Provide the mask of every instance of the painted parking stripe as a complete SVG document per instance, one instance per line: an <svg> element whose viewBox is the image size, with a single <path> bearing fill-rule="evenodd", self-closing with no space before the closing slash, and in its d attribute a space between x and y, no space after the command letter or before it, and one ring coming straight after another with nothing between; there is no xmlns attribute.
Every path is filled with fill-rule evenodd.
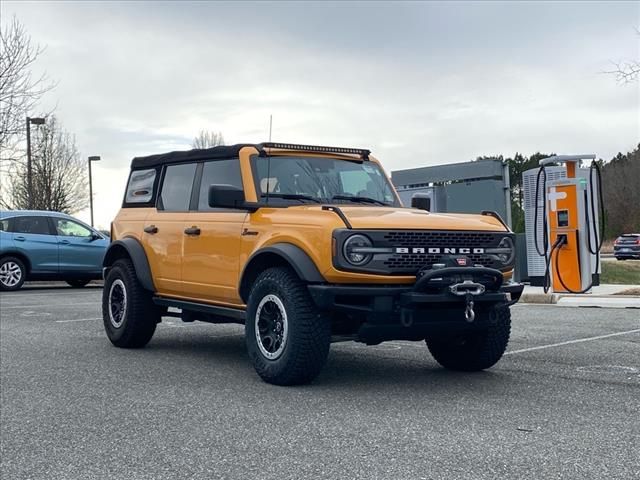
<svg viewBox="0 0 640 480"><path fill-rule="evenodd" d="M572 340L551 344L521 349L517 350L508 351L503 355L522 353L544 349L562 346L579 343L614 337L624 335L635 333L640 333L640 328L632 330L603 335Z"/></svg>
<svg viewBox="0 0 640 480"><path fill-rule="evenodd" d="M50 304L42 305L44 304L30 305L15 305L7 306L0 304L0 312L7 309L31 308L42 307L50 308L51 307L63 307L67 308L71 306L78 306L95 305L99 304L95 302L90 302L88 303L74 303L70 305L68 303Z"/></svg>
<svg viewBox="0 0 640 480"><path fill-rule="evenodd" d="M100 317L98 318L78 319L60 320L54 321L57 323L65 323L76 322L89 321L93 321L102 320L102 318Z"/></svg>

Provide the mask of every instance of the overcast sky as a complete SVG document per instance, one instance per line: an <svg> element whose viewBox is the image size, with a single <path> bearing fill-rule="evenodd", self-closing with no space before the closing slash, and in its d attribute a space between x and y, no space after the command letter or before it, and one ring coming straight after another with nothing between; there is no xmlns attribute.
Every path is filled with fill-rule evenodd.
<svg viewBox="0 0 640 480"><path fill-rule="evenodd" d="M1 2L2 23L15 13L37 42L48 47L36 66L60 84L46 99L44 109L57 105L57 115L76 138L83 155L101 155L103 160L94 169L95 223L106 228L119 208L132 156L189 148L199 129L221 130L227 143L266 141L270 113L274 117L273 140L370 148L388 170L465 161L481 155L545 152L594 153L605 159L634 148L640 140L640 84L618 85L613 77L599 72L611 69L611 61L640 59L640 2L496 3L492 2L428 3L301 3L75 2ZM87 211L77 216L88 221Z"/></svg>

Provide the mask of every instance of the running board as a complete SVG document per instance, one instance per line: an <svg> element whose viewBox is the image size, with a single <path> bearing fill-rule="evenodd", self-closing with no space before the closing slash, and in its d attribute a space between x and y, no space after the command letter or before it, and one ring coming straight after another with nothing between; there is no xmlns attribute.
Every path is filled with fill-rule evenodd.
<svg viewBox="0 0 640 480"><path fill-rule="evenodd" d="M153 297L153 301L156 305L179 308L184 312L185 311L199 312L232 319L244 321L246 317L246 312L243 310L233 308L217 306L194 302L177 300L164 297Z"/></svg>

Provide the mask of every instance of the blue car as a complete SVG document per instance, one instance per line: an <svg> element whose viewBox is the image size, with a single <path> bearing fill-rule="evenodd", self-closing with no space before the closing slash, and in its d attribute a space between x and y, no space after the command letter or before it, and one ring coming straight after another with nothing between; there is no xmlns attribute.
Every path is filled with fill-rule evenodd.
<svg viewBox="0 0 640 480"><path fill-rule="evenodd" d="M73 287L83 287L92 280L101 278L103 258L110 241L108 237L78 220L66 214L46 211L0 211L0 290L9 291L20 289L25 280L63 280Z"/></svg>

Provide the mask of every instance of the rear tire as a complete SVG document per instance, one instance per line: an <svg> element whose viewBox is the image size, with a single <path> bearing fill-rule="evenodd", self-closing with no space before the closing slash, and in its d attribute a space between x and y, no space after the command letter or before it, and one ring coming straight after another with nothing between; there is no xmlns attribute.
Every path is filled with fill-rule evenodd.
<svg viewBox="0 0 640 480"><path fill-rule="evenodd" d="M497 363L505 352L509 340L511 323L510 311L508 307L497 307L484 314L493 317L488 319L489 327L484 331L469 333L449 339L427 339L426 343L432 355L437 362L444 367L451 370L471 372L484 370L491 367Z"/></svg>
<svg viewBox="0 0 640 480"><path fill-rule="evenodd" d="M160 310L152 301L151 293L143 288L138 280L132 262L127 259L121 259L114 263L105 280L102 299L103 322L106 333L109 339L115 346L123 348L140 348L146 345L151 339L155 331L157 323L161 320Z"/></svg>
<svg viewBox="0 0 640 480"><path fill-rule="evenodd" d="M14 291L20 289L26 280L26 269L24 264L19 258L8 256L0 259L0 291Z"/></svg>
<svg viewBox="0 0 640 480"><path fill-rule="evenodd" d="M66 280L66 283L72 287L73 288L82 288L86 286L92 280L78 279L72 279L70 280Z"/></svg>
<svg viewBox="0 0 640 480"><path fill-rule="evenodd" d="M317 309L307 290L306 285L289 268L271 268L261 273L252 287L247 304L247 316L245 324L245 334L248 353L257 373L265 382L277 385L293 385L309 383L318 375L326 362L330 345L331 333L329 319Z"/></svg>

